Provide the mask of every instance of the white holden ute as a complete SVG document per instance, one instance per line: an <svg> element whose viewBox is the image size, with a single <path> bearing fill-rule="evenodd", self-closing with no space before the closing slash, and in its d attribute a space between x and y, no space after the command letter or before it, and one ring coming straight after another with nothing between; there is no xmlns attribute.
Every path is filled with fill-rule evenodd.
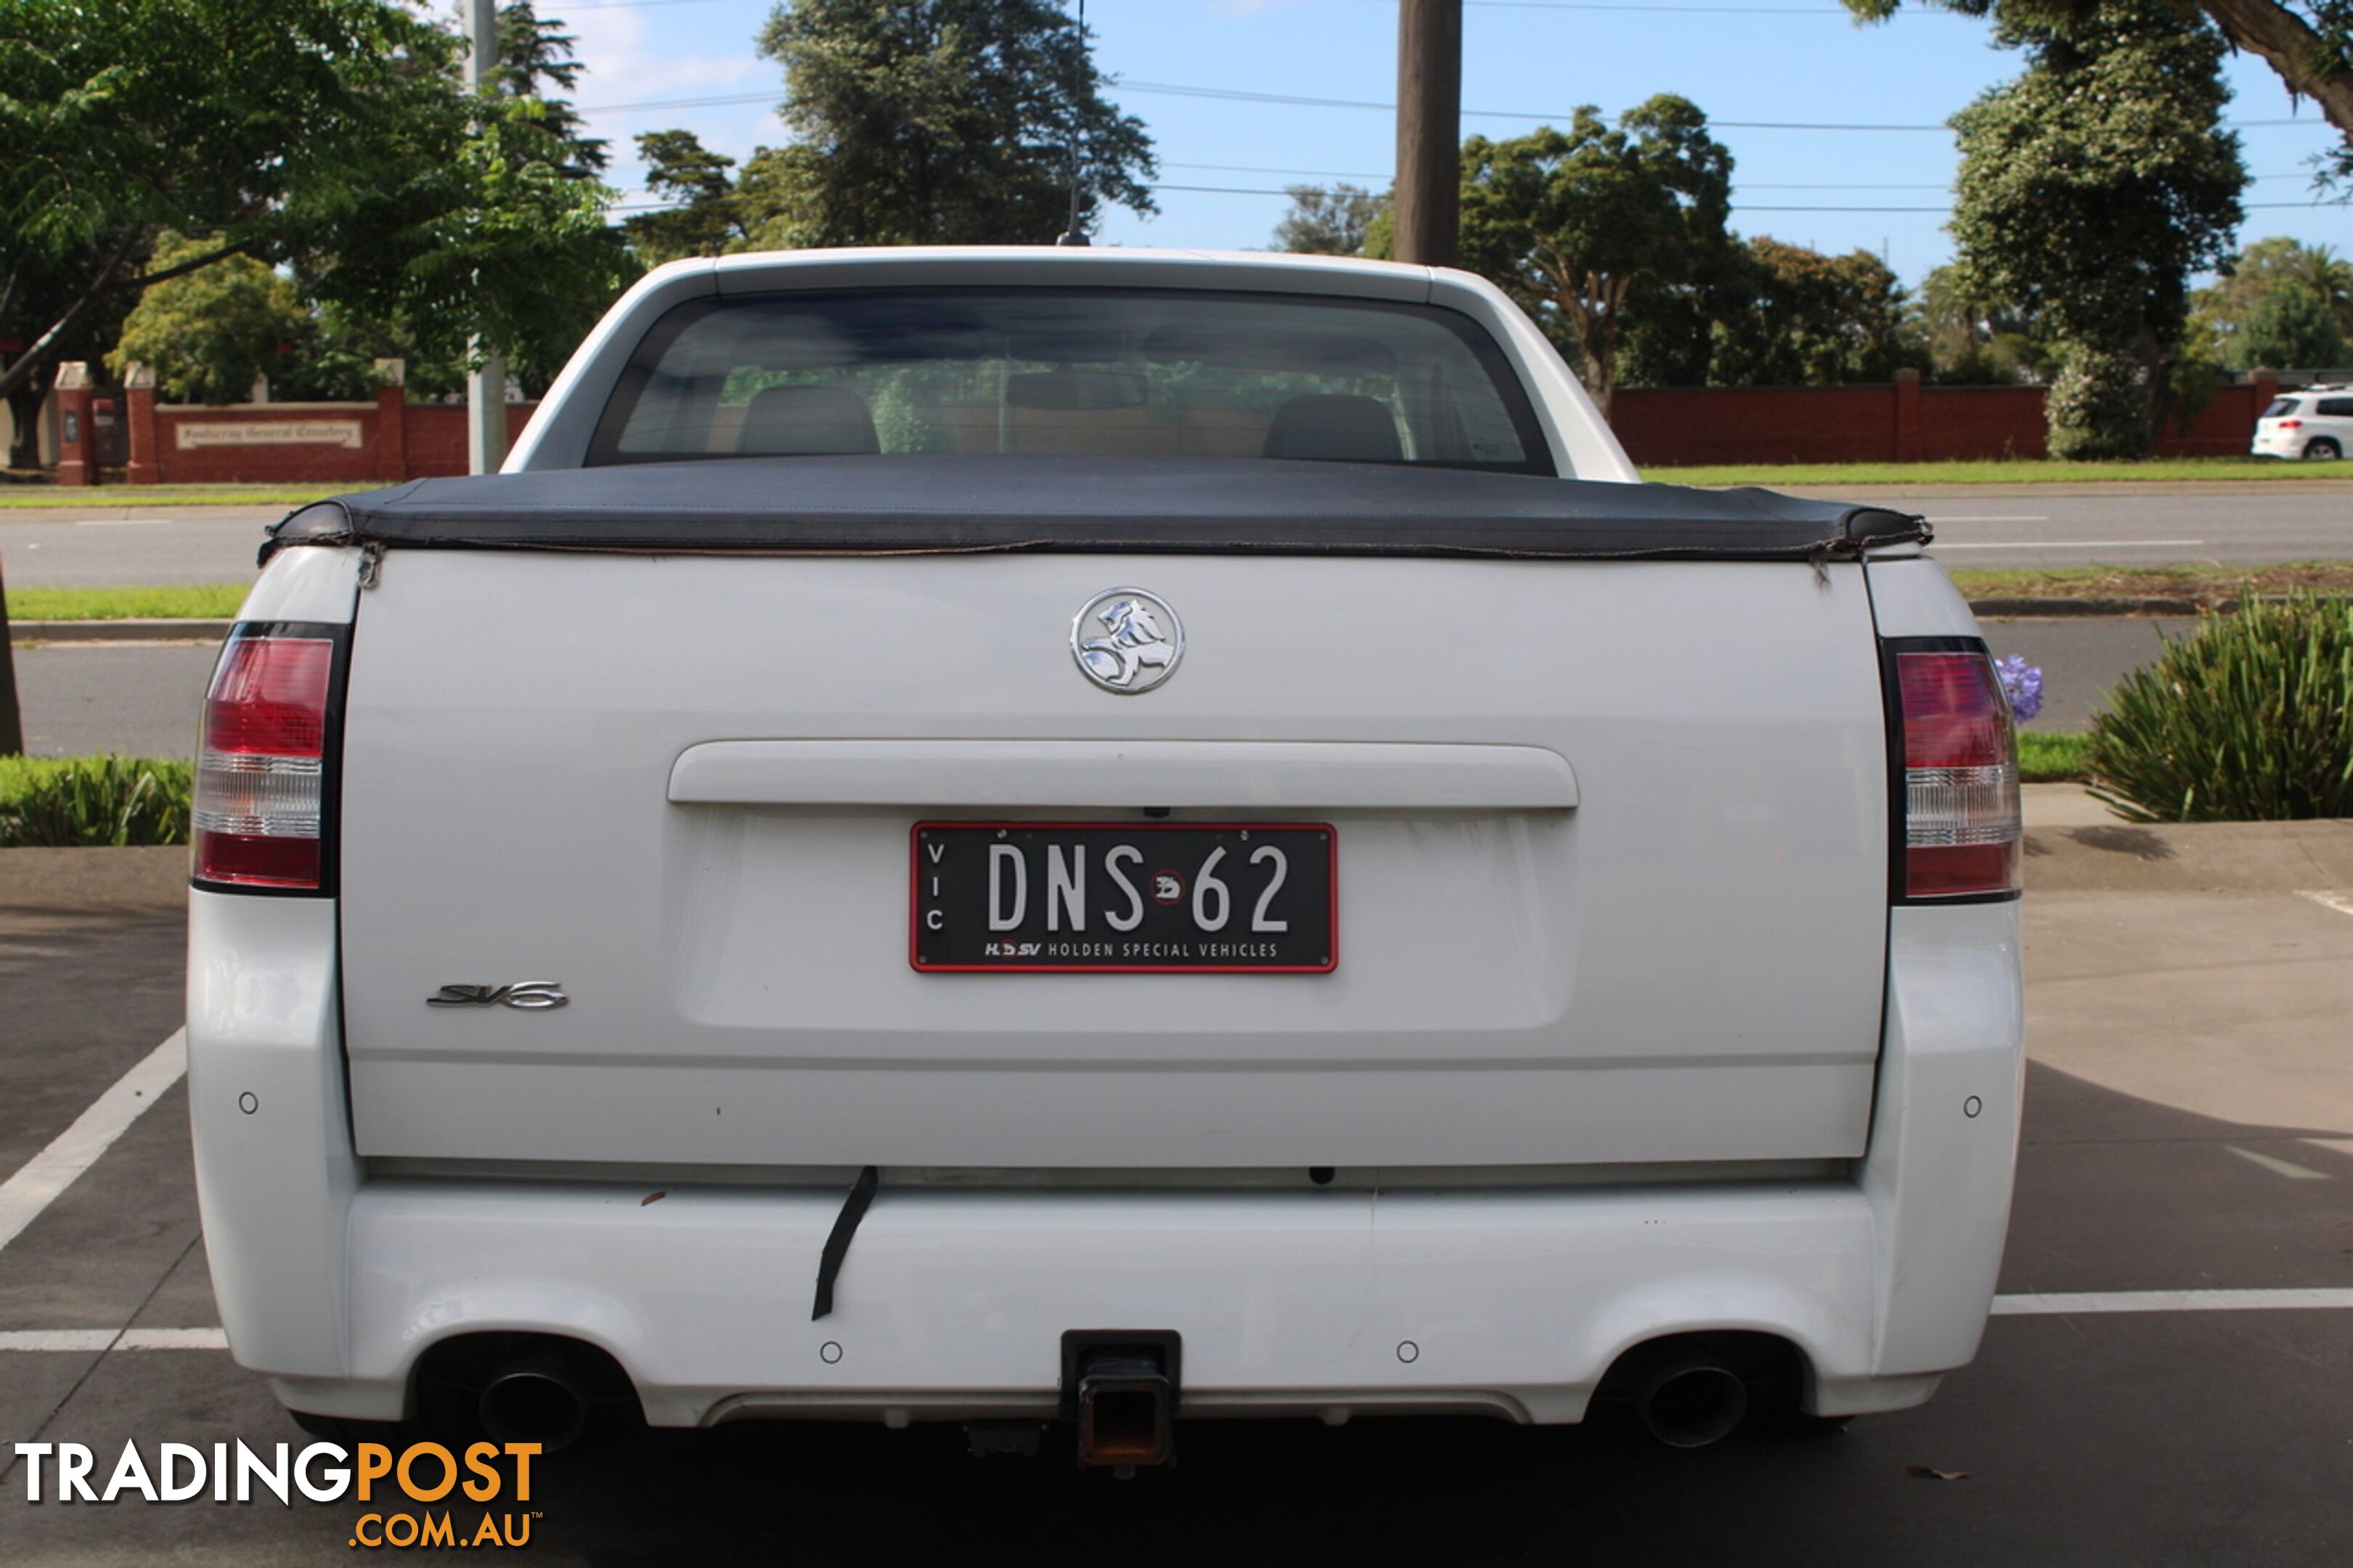
<svg viewBox="0 0 2353 1568"><path fill-rule="evenodd" d="M668 265L637 285L581 346L499 475L424 480L310 506L278 525L208 693L195 822L188 1052L203 1225L230 1346L315 1431L405 1421L560 1445L601 1411L680 1427L756 1417L966 1422L982 1450L1057 1443L1113 1468L1166 1460L1177 1418L1451 1411L1562 1424L1616 1405L1670 1444L1916 1405L1977 1350L2004 1244L2022 1079L2018 791L2010 717L1978 630L1909 514L1862 506L1643 484L1553 349L1499 291L1468 273L1348 258L978 247L745 255Z"/></svg>

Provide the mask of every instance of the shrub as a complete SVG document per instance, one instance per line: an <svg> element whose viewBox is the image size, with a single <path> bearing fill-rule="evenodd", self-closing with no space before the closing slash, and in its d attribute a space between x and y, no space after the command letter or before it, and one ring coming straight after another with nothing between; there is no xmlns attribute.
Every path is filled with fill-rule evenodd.
<svg viewBox="0 0 2353 1568"><path fill-rule="evenodd" d="M2353 815L2353 596L2299 593L2268 604L2249 595L2236 615L2206 613L2189 637L2168 643L2158 660L2127 675L2109 696L2108 710L2094 722L2089 755L2095 794L2134 821L2268 820Z"/></svg>
<svg viewBox="0 0 2353 1568"><path fill-rule="evenodd" d="M2072 343L2063 350L2059 367L2046 396L2047 447L2052 458L2073 461L2146 458L2150 447L2149 399L2143 365L2133 353Z"/></svg>
<svg viewBox="0 0 2353 1568"><path fill-rule="evenodd" d="M0 775L0 847L109 847L180 845L188 843L193 768L185 762L107 756L55 761L7 759L8 766Z"/></svg>

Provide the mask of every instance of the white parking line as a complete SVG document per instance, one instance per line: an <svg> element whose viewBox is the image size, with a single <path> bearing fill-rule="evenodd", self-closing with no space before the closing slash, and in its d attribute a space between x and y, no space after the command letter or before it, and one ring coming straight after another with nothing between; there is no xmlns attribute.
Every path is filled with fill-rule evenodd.
<svg viewBox="0 0 2353 1568"><path fill-rule="evenodd" d="M0 1248L5 1248L180 1079L185 1071L185 1031L175 1031L99 1097L72 1124L0 1185Z"/></svg>
<svg viewBox="0 0 2353 1568"><path fill-rule="evenodd" d="M2299 896L2338 913L2353 916L2353 897L2325 890L2299 890Z"/></svg>
<svg viewBox="0 0 2353 1568"><path fill-rule="evenodd" d="M169 1329L0 1331L0 1352L83 1352L119 1351L184 1350L224 1351L227 1346L223 1328Z"/></svg>
<svg viewBox="0 0 2353 1568"><path fill-rule="evenodd" d="M171 524L174 520L167 518L127 518L123 519L76 519L73 526L83 527L135 526L164 526Z"/></svg>
<svg viewBox="0 0 2353 1568"><path fill-rule="evenodd" d="M2200 546L2207 542L2199 539L2175 539L2171 540L2024 541L2021 542L1939 542L1929 547L1936 552L1958 550L2143 548Z"/></svg>
<svg viewBox="0 0 2353 1568"><path fill-rule="evenodd" d="M1992 1315L2038 1315L2303 1310L2353 1310L2353 1289L2245 1289L2070 1293L2033 1293L1997 1296L1992 1302Z"/></svg>
<svg viewBox="0 0 2353 1568"><path fill-rule="evenodd" d="M2222 1145L2224 1150L2277 1175L2293 1180L2306 1181L2328 1179L2326 1173L2265 1154L2235 1146Z"/></svg>
<svg viewBox="0 0 2353 1568"><path fill-rule="evenodd" d="M1945 517L1932 516L1927 519L1932 524L2010 522L2042 522L2051 521L2049 517L2038 515L2002 515L1999 516L1956 516Z"/></svg>

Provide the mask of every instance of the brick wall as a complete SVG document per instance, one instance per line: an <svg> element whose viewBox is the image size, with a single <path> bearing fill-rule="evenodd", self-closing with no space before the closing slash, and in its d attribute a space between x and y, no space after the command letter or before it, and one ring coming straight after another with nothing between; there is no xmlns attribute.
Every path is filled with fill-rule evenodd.
<svg viewBox="0 0 2353 1568"><path fill-rule="evenodd" d="M1620 389L1615 395L1610 423L1637 465L1945 460L2045 457L2044 389L2035 387L1933 387L1909 376L1889 384L1831 388ZM2169 421L2157 446L2161 456L2244 456L2259 413L2276 395L2276 383L2261 377L2251 384L2223 386L2185 433Z"/></svg>
<svg viewBox="0 0 2353 1568"><path fill-rule="evenodd" d="M1909 374L1889 384L1826 388L1620 389L1610 422L1637 465L1882 462L2043 457L2046 453L2042 389L2031 387L1932 387ZM125 393L131 483L272 482L396 483L416 478L461 474L468 469L464 408L407 404L399 386L386 386L369 403L240 405L219 407L161 405L135 369ZM2252 384L2223 386L2186 433L2168 424L2157 448L2164 456L2244 456L2259 413L2276 395L2276 383L2261 377ZM61 375L58 401L81 437L60 450L60 483L95 483L100 463L92 451L97 400L82 380ZM510 441L519 437L537 407L527 404L509 408Z"/></svg>
<svg viewBox="0 0 2353 1568"><path fill-rule="evenodd" d="M132 484L254 482L378 484L467 472L466 410L461 406L409 405L398 385L385 385L370 402L175 405L158 403L151 379L134 365L120 401L128 406L127 478ZM59 466L60 484L97 483L99 458L90 448L94 399L75 376L60 376L60 403L81 438L66 442ZM537 406L529 404L508 406L509 443L524 430Z"/></svg>

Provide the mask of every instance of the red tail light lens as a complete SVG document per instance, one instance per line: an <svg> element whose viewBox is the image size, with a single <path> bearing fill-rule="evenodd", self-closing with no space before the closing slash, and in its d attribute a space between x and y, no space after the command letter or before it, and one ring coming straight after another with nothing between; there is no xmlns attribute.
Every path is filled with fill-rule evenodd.
<svg viewBox="0 0 2353 1568"><path fill-rule="evenodd" d="M330 637L238 634L226 647L207 696L194 803L195 874L199 880L264 888L317 889L321 887L328 722L336 645Z"/></svg>
<svg viewBox="0 0 2353 1568"><path fill-rule="evenodd" d="M2294 418L2286 418L2277 421L2274 427L2281 430L2293 430L2301 428L2302 420Z"/></svg>
<svg viewBox="0 0 2353 1568"><path fill-rule="evenodd" d="M1894 671L1903 752L1903 896L1909 899L2001 895L2019 891L2021 829L2015 742L2008 704L1988 653L1976 649L1896 652Z"/></svg>

